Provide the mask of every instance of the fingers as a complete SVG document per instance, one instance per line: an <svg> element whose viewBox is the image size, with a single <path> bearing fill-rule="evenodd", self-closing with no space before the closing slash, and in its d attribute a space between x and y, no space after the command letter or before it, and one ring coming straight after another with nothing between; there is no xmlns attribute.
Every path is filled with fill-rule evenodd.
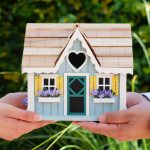
<svg viewBox="0 0 150 150"><path fill-rule="evenodd" d="M41 119L41 117L37 114L33 112L20 109L11 105L7 104L2 104L1 102L0 107L0 111L1 115L9 118L14 118L27 121L32 122L40 121Z"/></svg>
<svg viewBox="0 0 150 150"><path fill-rule="evenodd" d="M22 135L32 131L32 130L37 129L49 124L54 123L54 121L46 121L32 122L28 122L20 120L19 120L12 118L3 118L4 122L4 123L1 124L0 135L0 137L6 140L10 141L15 139L21 136ZM5 130L7 127L7 131Z"/></svg>
<svg viewBox="0 0 150 150"><path fill-rule="evenodd" d="M54 123L56 121L46 121L32 122L28 122L20 120L19 123L19 127L23 127L24 129L24 131L22 132L27 133L35 129L37 129L47 125L50 124Z"/></svg>
<svg viewBox="0 0 150 150"><path fill-rule="evenodd" d="M27 93L25 92L18 92L16 93L10 93L5 96L2 98L1 98L0 102L3 102L14 106L19 108L26 109L26 107L22 104L22 100L26 97L27 97Z"/></svg>
<svg viewBox="0 0 150 150"><path fill-rule="evenodd" d="M88 130L94 133L105 135L105 136L114 138L120 141L128 141L129 135L127 134L132 132L130 131L131 127L128 123L122 124L106 124L102 123L88 122L74 122L74 124L78 125L83 128Z"/></svg>
<svg viewBox="0 0 150 150"><path fill-rule="evenodd" d="M141 102L142 96L141 94L133 92L127 92L127 106L128 108L138 104Z"/></svg>
<svg viewBox="0 0 150 150"><path fill-rule="evenodd" d="M129 121L129 117L128 112L127 110L122 110L120 111L108 113L106 113L99 117L99 121L103 123L125 123Z"/></svg>
<svg viewBox="0 0 150 150"><path fill-rule="evenodd" d="M75 122L76 125L80 125L79 126L92 132L104 135L112 137L116 136L117 130L117 125L115 124L106 124L102 123L88 122Z"/></svg>
<svg viewBox="0 0 150 150"><path fill-rule="evenodd" d="M19 119L18 126L18 134L16 138L20 137L22 135L30 132L36 129L38 129L47 125L50 124L54 123L54 121L44 121L34 122L36 123L32 122L27 122L20 120Z"/></svg>

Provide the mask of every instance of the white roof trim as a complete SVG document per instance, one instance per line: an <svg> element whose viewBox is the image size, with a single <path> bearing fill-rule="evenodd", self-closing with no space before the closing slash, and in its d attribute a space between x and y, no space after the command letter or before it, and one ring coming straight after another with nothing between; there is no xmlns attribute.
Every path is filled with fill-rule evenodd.
<svg viewBox="0 0 150 150"><path fill-rule="evenodd" d="M117 73L127 74L128 73L133 74L133 68L100 68L100 71L97 73L108 73L119 74ZM54 68L33 68L29 67L31 68L27 67L23 67L25 68L22 68L22 73L55 73L55 72Z"/></svg>
<svg viewBox="0 0 150 150"><path fill-rule="evenodd" d="M94 65L95 63L95 68L99 73L100 69L100 66L94 56L91 50L85 40L78 28L77 28L70 40L62 54L59 59L55 67L55 71L56 71L58 70L60 65L63 63L65 56L69 55L68 54L69 49L72 47L73 43L76 39L80 39L78 40L82 41L82 45L84 49L85 47L87 55L91 57L91 61Z"/></svg>

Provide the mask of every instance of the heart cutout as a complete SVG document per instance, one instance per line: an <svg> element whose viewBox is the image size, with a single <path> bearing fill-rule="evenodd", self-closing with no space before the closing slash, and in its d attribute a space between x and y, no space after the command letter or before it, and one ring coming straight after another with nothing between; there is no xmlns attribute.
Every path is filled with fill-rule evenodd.
<svg viewBox="0 0 150 150"><path fill-rule="evenodd" d="M68 55L68 59L71 65L77 70L81 68L83 66L86 59L86 55L82 52L72 52Z"/></svg>

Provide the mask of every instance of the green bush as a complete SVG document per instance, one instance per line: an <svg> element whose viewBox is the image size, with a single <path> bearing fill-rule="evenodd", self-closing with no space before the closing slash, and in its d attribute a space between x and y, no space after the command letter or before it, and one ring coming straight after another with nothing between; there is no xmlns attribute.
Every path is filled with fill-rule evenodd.
<svg viewBox="0 0 150 150"><path fill-rule="evenodd" d="M63 22L108 23L130 23L132 27L133 37L134 70L134 76L128 75L128 91L135 91L139 92L150 91L150 20L150 3L148 3L144 0L106 0L104 1L92 0L31 0L9 0L0 2L0 97L10 92L21 91L26 91L26 76L21 74L21 64L26 23L31 22L54 22L56 23ZM121 143L103 136L96 135L82 129L78 129L73 125L61 138L60 140L53 145L52 149L56 150L68 145L77 145L68 147L68 149L86 149L91 150L106 149L115 150L119 149L123 150L134 149L142 149L146 150L150 149L150 144L148 140L134 141L136 142ZM32 148L39 144L46 139L52 137L53 142L53 136L63 129L66 128L68 123L59 123L56 125L51 125L30 133L12 142L0 141L0 149L4 150L8 149L13 150L19 149L20 150L27 150ZM46 149L51 142L50 141L36 149Z"/></svg>

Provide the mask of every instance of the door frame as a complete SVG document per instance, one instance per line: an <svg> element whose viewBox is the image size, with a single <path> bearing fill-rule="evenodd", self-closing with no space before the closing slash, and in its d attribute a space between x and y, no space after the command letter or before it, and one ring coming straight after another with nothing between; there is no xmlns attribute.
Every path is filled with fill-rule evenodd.
<svg viewBox="0 0 150 150"><path fill-rule="evenodd" d="M86 78L86 112L85 112L87 117L88 114L89 116L89 74L87 73L64 73L64 115L67 115L67 104L68 106L67 101L67 76L85 76Z"/></svg>
<svg viewBox="0 0 150 150"><path fill-rule="evenodd" d="M86 89L87 91L86 86L86 76L67 76L67 83L69 82L69 83L67 86L67 115L85 115L86 113ZM84 90L84 94L83 105L84 108L82 109L85 111L81 112L71 112L69 111L71 106L70 102L71 104L70 99L70 95L69 90L70 92L70 86L68 85L70 84L69 79L68 81L69 78L73 78L74 82L76 79L80 79L79 80L81 83L80 78L83 78L84 80L83 84L82 82L83 86L83 87L81 91L79 91L79 93L83 90ZM73 92L76 94L74 91Z"/></svg>

